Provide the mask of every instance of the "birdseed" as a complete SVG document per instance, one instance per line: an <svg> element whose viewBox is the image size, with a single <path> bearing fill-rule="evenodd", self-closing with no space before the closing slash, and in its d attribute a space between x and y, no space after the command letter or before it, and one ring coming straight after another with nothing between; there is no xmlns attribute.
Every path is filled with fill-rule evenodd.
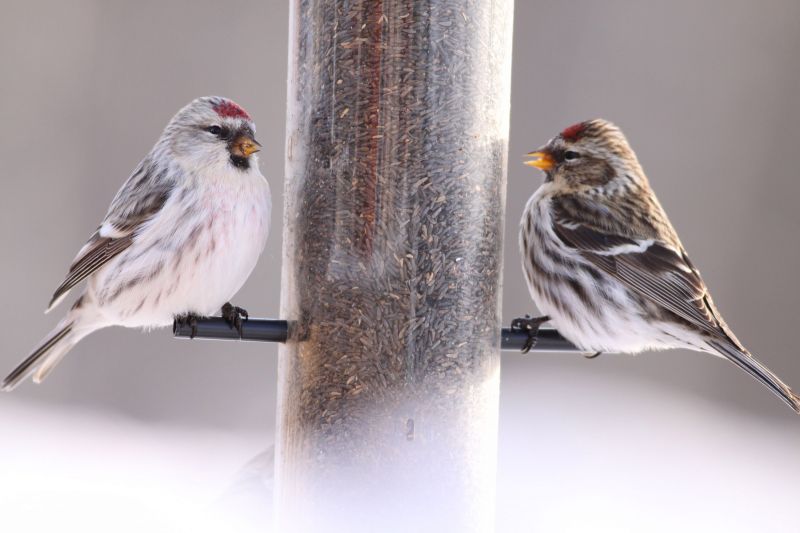
<svg viewBox="0 0 800 533"><path fill-rule="evenodd" d="M440 484L430 489L464 491L464 476L473 492L479 484L493 485L499 363L500 300L510 73L511 0L434 1L296 0L293 4L289 94L282 312L290 321L292 342L281 348L278 476L300 487L307 472L334 481L344 470L367 490L381 490L381 477L394 467L393 483L417 483L421 464L435 472ZM458 517L479 522L458 530L472 530L486 518ZM479 449L492 456L475 456Z"/></svg>

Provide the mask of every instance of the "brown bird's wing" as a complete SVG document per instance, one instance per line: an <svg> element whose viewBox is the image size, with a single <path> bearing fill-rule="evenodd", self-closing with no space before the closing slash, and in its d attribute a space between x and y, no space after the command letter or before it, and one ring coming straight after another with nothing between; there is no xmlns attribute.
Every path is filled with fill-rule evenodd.
<svg viewBox="0 0 800 533"><path fill-rule="evenodd" d="M154 182L142 164L138 170L129 178L116 195L103 222L80 251L72 263L65 279L56 290L48 306L47 312L56 306L68 293L71 289L84 280L126 249L132 244L137 229L162 209L173 189L171 183L164 181L162 173Z"/></svg>
<svg viewBox="0 0 800 533"><path fill-rule="evenodd" d="M556 208L554 230L558 238L567 246L575 250L590 263L620 282L633 291L671 312L708 335L706 342L710 348L762 383L796 412L800 413L800 398L768 368L751 355L737 339L719 314L698 271L692 264L682 247L677 248L653 238L637 238L629 234L619 235L590 224L585 220L577 222L574 217L568 218ZM678 242L673 232L673 242Z"/></svg>
<svg viewBox="0 0 800 533"><path fill-rule="evenodd" d="M585 220L578 221L554 205L554 229L556 234L565 245L574 249L593 265L622 283L630 289L718 339L727 341L744 350L722 319L712 301L698 270L694 267L683 249L660 241L655 237L635 237L628 234L615 234L593 225Z"/></svg>

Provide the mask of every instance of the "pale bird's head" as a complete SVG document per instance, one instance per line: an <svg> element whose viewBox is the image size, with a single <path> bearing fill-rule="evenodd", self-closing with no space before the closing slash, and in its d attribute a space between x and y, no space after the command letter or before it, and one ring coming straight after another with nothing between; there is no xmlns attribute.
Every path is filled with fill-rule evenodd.
<svg viewBox="0 0 800 533"><path fill-rule="evenodd" d="M196 99L179 111L172 119L166 128L162 137L162 141L172 157L188 170L201 169L209 169L217 171L235 169L246 171L257 167L257 153L261 146L255 139L255 125L248 113L233 101L223 97L209 96Z"/></svg>

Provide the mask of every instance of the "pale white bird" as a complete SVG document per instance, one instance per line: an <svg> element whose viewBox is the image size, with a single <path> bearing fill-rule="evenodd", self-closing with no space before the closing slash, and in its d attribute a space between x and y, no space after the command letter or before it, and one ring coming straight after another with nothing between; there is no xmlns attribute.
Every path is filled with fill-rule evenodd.
<svg viewBox="0 0 800 533"><path fill-rule="evenodd" d="M52 332L3 380L2 389L9 391L30 375L39 384L72 347L91 332L110 326L153 328L171 325L176 318L193 323L196 318L221 311L232 327L240 328L246 312L228 302L246 281L263 249L268 235L271 206L270 187L258 168L255 126L248 113L229 99L211 96L196 99L177 113L168 124L157 143L117 193L104 220L76 256L63 283L56 289L47 311L51 310L77 285L86 280L82 294Z"/></svg>

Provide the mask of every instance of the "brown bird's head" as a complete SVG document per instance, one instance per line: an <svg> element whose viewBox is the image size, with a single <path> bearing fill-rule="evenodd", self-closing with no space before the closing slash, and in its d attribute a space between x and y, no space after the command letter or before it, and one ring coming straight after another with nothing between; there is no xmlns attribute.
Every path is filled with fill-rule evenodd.
<svg viewBox="0 0 800 533"><path fill-rule="evenodd" d="M575 124L568 127L542 147L526 155L535 158L524 163L542 170L546 173L546 182L552 182L556 189L573 192L595 189L601 190L619 178L630 180L646 180L635 154L620 129L612 123L602 119L595 119Z"/></svg>

